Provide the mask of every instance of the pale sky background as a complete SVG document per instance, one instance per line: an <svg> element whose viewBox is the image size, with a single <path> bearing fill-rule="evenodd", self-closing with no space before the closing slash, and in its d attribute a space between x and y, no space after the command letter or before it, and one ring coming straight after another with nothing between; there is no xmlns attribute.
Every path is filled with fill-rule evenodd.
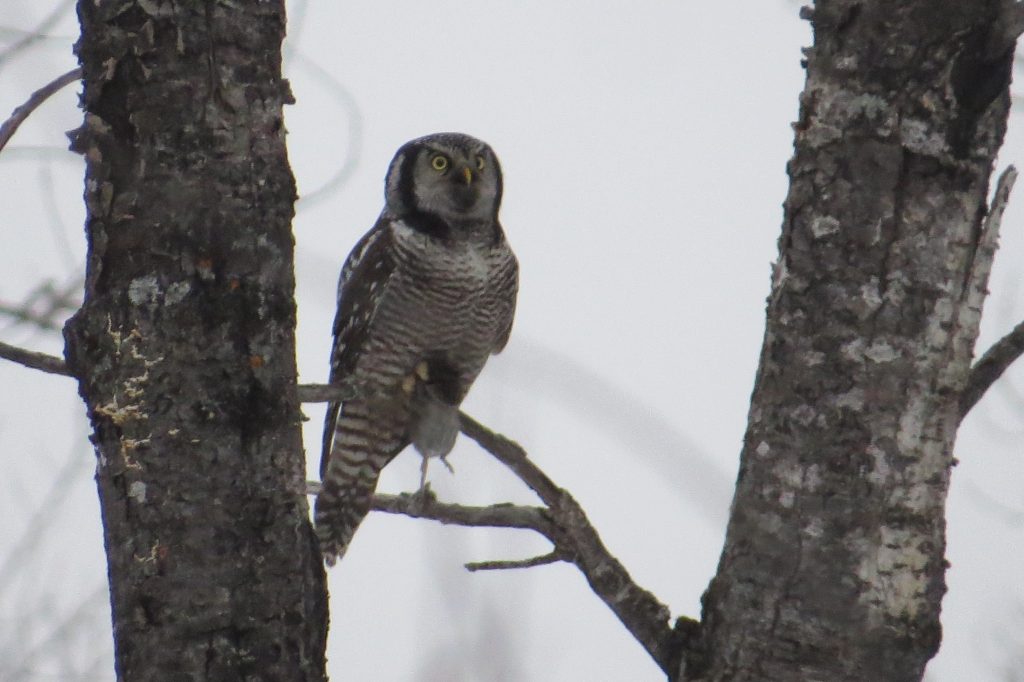
<svg viewBox="0 0 1024 682"><path fill-rule="evenodd" d="M295 222L300 380L318 383L326 378L337 271L352 245L371 226L382 205L383 175L394 151L411 137L443 130L464 131L489 141L503 162L506 190L501 218L523 268L518 318L508 350L487 366L464 407L479 420L522 443L537 463L581 502L612 553L677 615L694 616L719 556L764 324L764 308L787 184L785 173L803 75L798 62L811 33L792 2L432 2L291 2L288 72L298 103L287 110L290 156L303 196ZM374 514L362 525L344 562L329 572L332 601L330 667L336 679L399 681L662 680L660 671L570 565L468 575L463 562L526 557L547 552L547 542L526 532L454 528ZM112 680L113 674L102 538L84 408L71 381L0 362L0 501L0 680ZM949 592L944 603L945 643L928 670L932 682L1019 679L1024 600L1020 583L1024 506L1021 448L1024 372L1017 368L986 397L962 427L949 505ZM65 150L64 132L81 123L73 86L43 105L0 156L0 199L6 248L0 251L0 304L19 304L43 282L63 288L80 276L84 252L81 160ZM0 55L58 8L45 40L0 59L0 118L48 80L76 66L70 48L78 29L68 1L4 0L0 6ZM523 485L463 438L451 458L456 474L432 467L431 482L442 499L468 503L535 502ZM1019 271L1024 258L1024 200L1019 192L1007 213L979 347L983 349L1024 317ZM0 340L60 354L60 336L0 318ZM380 488L391 493L416 488L419 457L407 451L387 469ZM310 405L306 436L309 472L316 474L323 407ZM1023 120L1015 114L1000 163L1024 164ZM340 173L332 191L315 193Z"/></svg>

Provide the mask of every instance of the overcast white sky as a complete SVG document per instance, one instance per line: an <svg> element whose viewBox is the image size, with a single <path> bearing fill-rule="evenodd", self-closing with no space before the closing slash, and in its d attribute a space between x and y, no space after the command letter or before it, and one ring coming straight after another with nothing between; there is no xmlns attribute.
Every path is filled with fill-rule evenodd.
<svg viewBox="0 0 1024 682"><path fill-rule="evenodd" d="M540 465L583 504L612 552L677 615L693 616L718 560L763 328L770 262L774 260L802 73L799 49L811 39L794 3L583 2L292 2L289 74L298 103L287 111L291 160L304 198L296 220L300 371L303 382L325 379L336 277L344 257L381 210L384 171L396 148L412 137L445 129L467 132L490 142L503 162L506 188L502 220L523 267L518 319L507 351L488 365L465 406L478 419L521 442ZM546 552L546 543L526 533L452 528L375 514L362 526L344 562L330 572L332 600L331 669L337 678L368 680L660 680L656 667L569 565L471 575L460 568L465 561L524 557ZM83 408L71 382L0 362L0 500L0 678L112 680L102 540ZM1021 589L1023 372L1017 370L977 407L962 429L949 509L950 569L943 650L929 668L930 680L1009 679L1024 617ZM20 303L40 281L73 282L84 252L81 162L67 151L63 133L81 120L70 88L33 115L0 158L0 199L6 248L0 254L0 303ZM70 47L78 28L68 1L6 0L0 6L0 52L61 5L66 8L46 39L0 63L0 117L45 82L76 65ZM499 501L534 502L520 484L469 443L461 441L452 457L456 475L432 468L431 481L442 499L480 504ZM986 312L981 348L1024 318L1018 279L1024 253L1022 200L1011 202ZM59 354L59 336L0 320L0 339ZM418 457L406 452L383 475L383 491L412 490L418 482ZM306 436L310 473L316 472L322 407L310 406ZM1002 163L1024 163L1021 118L1014 116ZM345 178L331 193L314 193L341 170ZM60 647L47 640L60 625Z"/></svg>

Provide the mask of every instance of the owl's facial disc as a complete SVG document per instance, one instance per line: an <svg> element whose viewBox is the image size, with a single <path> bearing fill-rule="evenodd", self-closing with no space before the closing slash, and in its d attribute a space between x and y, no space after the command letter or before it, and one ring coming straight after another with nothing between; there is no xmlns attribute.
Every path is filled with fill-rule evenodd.
<svg viewBox="0 0 1024 682"><path fill-rule="evenodd" d="M395 214L422 213L439 220L438 225L454 228L467 224L493 223L496 219L502 193L501 168L493 153L486 144L470 136L458 133L438 133L413 140L404 145L395 156L389 169L386 184L386 199L388 207Z"/></svg>
<svg viewBox="0 0 1024 682"><path fill-rule="evenodd" d="M417 204L420 209L450 220L481 220L492 219L496 213L497 187L493 171L489 173L489 165L484 157L484 151L454 147L425 145L416 161L416 172L415 195Z"/></svg>

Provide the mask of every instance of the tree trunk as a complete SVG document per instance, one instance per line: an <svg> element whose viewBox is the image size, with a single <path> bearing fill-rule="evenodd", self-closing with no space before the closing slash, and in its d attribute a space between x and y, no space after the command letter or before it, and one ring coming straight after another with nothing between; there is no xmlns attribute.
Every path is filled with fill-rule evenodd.
<svg viewBox="0 0 1024 682"><path fill-rule="evenodd" d="M703 660L690 656L683 680L918 680L941 642L940 605L944 590L945 504L959 415L958 400L969 370L992 249L981 245L990 173L1006 127L1013 42L1002 2L821 0L813 10L814 45L808 57L782 234L732 513L718 573L704 598Z"/></svg>
<svg viewBox="0 0 1024 682"><path fill-rule="evenodd" d="M282 107L291 97L281 73L281 45L285 28L284 1L254 3L79 1L82 36L77 49L84 72L85 125L74 136L74 147L85 155L88 253L85 305L66 325L66 355L92 419L111 593L118 679L125 680L324 680L327 617L324 571L308 519L296 383L291 219L296 191L285 153Z"/></svg>

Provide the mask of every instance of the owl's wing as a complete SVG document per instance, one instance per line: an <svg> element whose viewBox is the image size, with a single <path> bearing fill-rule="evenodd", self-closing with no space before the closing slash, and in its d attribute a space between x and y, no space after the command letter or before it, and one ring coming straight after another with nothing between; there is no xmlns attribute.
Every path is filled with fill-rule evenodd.
<svg viewBox="0 0 1024 682"><path fill-rule="evenodd" d="M503 305L495 343L492 349L492 354L498 354L504 349L509 339L514 319L518 290L518 263L506 240L502 238L501 248L507 250L507 258L504 266L500 272L495 285L497 298Z"/></svg>
<svg viewBox="0 0 1024 682"><path fill-rule="evenodd" d="M339 384L351 374L367 337L371 322L378 308L395 268L395 264L391 254L391 240L390 219L382 216L370 231L365 234L350 253L341 272L338 288L338 306L333 328L334 340L331 357L330 384ZM341 406L341 401L333 401L328 404L324 427L320 471L323 478L329 457L336 423Z"/></svg>

